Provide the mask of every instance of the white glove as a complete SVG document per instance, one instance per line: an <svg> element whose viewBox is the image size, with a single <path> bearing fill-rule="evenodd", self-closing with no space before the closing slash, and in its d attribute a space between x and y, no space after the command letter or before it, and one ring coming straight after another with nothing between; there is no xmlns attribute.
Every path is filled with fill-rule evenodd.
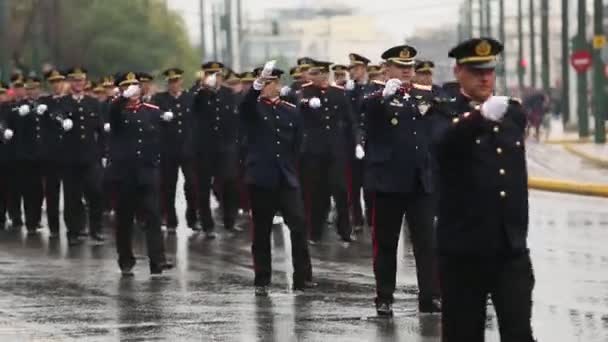
<svg viewBox="0 0 608 342"><path fill-rule="evenodd" d="M216 74L218 73L213 73L213 74L209 76L205 79L204 83L207 87L214 88L216 87L217 82L217 78Z"/></svg>
<svg viewBox="0 0 608 342"><path fill-rule="evenodd" d="M483 117L491 121L501 121L505 114L507 110L509 103L509 97L503 96L492 96L481 105L481 113Z"/></svg>
<svg viewBox="0 0 608 342"><path fill-rule="evenodd" d="M171 112L169 111L162 113L161 117L163 120L168 122L172 120L174 116L175 115Z"/></svg>
<svg viewBox="0 0 608 342"><path fill-rule="evenodd" d="M265 79L271 76L273 71L276 64L276 60L267 61L260 75L261 78Z"/></svg>
<svg viewBox="0 0 608 342"><path fill-rule="evenodd" d="M48 110L48 106L45 104L41 104L36 107L37 114L42 115Z"/></svg>
<svg viewBox="0 0 608 342"><path fill-rule="evenodd" d="M255 80L253 84L253 88L257 91L261 91L264 87L265 84L263 80L259 78Z"/></svg>
<svg viewBox="0 0 608 342"><path fill-rule="evenodd" d="M364 158L365 157L365 153L363 148L362 145L358 144L355 149L355 154L356 158L360 160Z"/></svg>
<svg viewBox="0 0 608 342"><path fill-rule="evenodd" d="M108 159L104 157L104 158L101 159L101 163L103 168L106 168L108 164Z"/></svg>
<svg viewBox="0 0 608 342"><path fill-rule="evenodd" d="M140 89L139 85L131 84L133 85L129 85L125 91L123 92L122 96L126 98L131 98L140 94Z"/></svg>
<svg viewBox="0 0 608 342"><path fill-rule="evenodd" d="M64 121L63 119L62 126L63 128L66 132L71 130L73 127L73 123L71 119L65 119Z"/></svg>
<svg viewBox="0 0 608 342"><path fill-rule="evenodd" d="M384 98L394 95L399 88L401 87L402 83L402 81L394 78L387 81L384 89L382 94Z"/></svg>
<svg viewBox="0 0 608 342"><path fill-rule="evenodd" d="M355 81L353 80L347 80L345 84L344 88L349 91L353 90L355 87Z"/></svg>
<svg viewBox="0 0 608 342"><path fill-rule="evenodd" d="M290 91L291 93L291 88L288 86L283 86L280 91L280 96L285 96L289 95Z"/></svg>
<svg viewBox="0 0 608 342"><path fill-rule="evenodd" d="M309 104L310 108L315 109L320 108L321 106L321 102L319 98L318 97L314 97L309 100Z"/></svg>
<svg viewBox="0 0 608 342"><path fill-rule="evenodd" d="M110 123L105 123L103 127L104 131L104 132L109 133L111 131L111 127Z"/></svg>
<svg viewBox="0 0 608 342"><path fill-rule="evenodd" d="M22 105L18 108L18 112L20 116L24 116L30 113L30 109L29 105L25 104L23 105Z"/></svg>
<svg viewBox="0 0 608 342"><path fill-rule="evenodd" d="M6 141L11 140L14 134L14 132L10 129L6 129L4 132L3 136Z"/></svg>

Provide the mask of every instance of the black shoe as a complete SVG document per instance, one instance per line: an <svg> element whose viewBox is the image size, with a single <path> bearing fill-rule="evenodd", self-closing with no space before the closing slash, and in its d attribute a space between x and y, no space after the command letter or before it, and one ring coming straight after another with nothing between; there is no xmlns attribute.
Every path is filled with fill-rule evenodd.
<svg viewBox="0 0 608 342"><path fill-rule="evenodd" d="M208 240L211 240L216 239L217 236L215 232L213 231L205 231L204 234L204 238Z"/></svg>
<svg viewBox="0 0 608 342"><path fill-rule="evenodd" d="M195 223L189 223L188 226L192 231L198 232L202 230L202 228L198 223L194 222Z"/></svg>
<svg viewBox="0 0 608 342"><path fill-rule="evenodd" d="M91 240L96 243L104 243L106 239L105 238L103 234L96 232L92 233L90 235Z"/></svg>
<svg viewBox="0 0 608 342"><path fill-rule="evenodd" d="M38 234L37 229L38 228L28 228L27 231L27 236L30 237L36 236Z"/></svg>
<svg viewBox="0 0 608 342"><path fill-rule="evenodd" d="M161 268L164 270L170 270L174 268L174 264L173 263L169 261L166 261L161 264Z"/></svg>
<svg viewBox="0 0 608 342"><path fill-rule="evenodd" d="M318 287L318 283L316 283L312 281L305 281L305 282L298 284L294 283L293 288L291 288L295 291L304 291L307 289L312 289Z"/></svg>
<svg viewBox="0 0 608 342"><path fill-rule="evenodd" d="M57 231L51 231L49 235L49 240L55 240L59 239L59 232Z"/></svg>
<svg viewBox="0 0 608 342"><path fill-rule="evenodd" d="M151 275L161 275L163 271L163 268L161 264L150 264L150 271Z"/></svg>
<svg viewBox="0 0 608 342"><path fill-rule="evenodd" d="M378 316L385 317L392 317L393 313L392 304L387 302L379 302L377 303L376 304L376 308Z"/></svg>
<svg viewBox="0 0 608 342"><path fill-rule="evenodd" d="M176 231L177 227L175 226L169 226L167 229L168 234L173 235L177 234L176 233Z"/></svg>
<svg viewBox="0 0 608 342"><path fill-rule="evenodd" d="M133 267L134 266L124 266L126 267L121 267L121 275L124 277L130 277L134 276Z"/></svg>
<svg viewBox="0 0 608 342"><path fill-rule="evenodd" d="M269 294L268 287L266 286L256 286L255 289L255 296L258 297L267 297Z"/></svg>
<svg viewBox="0 0 608 342"><path fill-rule="evenodd" d="M419 309L420 313L440 313L441 311L441 300L439 299L434 299L428 300L419 300Z"/></svg>
<svg viewBox="0 0 608 342"><path fill-rule="evenodd" d="M71 246L77 246L82 244L84 242L77 236L69 236L68 239L68 245Z"/></svg>

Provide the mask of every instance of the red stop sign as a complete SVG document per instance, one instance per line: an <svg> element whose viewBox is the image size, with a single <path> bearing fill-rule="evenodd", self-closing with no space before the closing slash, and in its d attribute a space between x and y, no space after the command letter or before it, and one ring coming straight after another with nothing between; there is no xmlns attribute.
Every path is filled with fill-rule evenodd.
<svg viewBox="0 0 608 342"><path fill-rule="evenodd" d="M581 50L572 53L570 60L572 67L579 73L583 73L588 71L592 65L592 56L590 52L585 50Z"/></svg>

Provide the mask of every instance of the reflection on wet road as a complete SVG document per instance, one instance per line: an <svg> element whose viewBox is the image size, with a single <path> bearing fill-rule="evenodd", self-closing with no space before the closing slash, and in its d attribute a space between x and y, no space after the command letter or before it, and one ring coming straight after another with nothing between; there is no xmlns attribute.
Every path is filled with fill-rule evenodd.
<svg viewBox="0 0 608 342"><path fill-rule="evenodd" d="M102 246L85 245L68 250L66 240L48 243L46 232L35 238L27 238L18 232L2 232L0 238L0 341L151 341L410 341L414 342L439 341L440 317L418 314L412 248L404 237L400 250L399 287L393 320L377 319L373 305L374 282L371 266L371 247L367 230L355 244L345 249L330 234L324 243L311 247L316 278L320 284L319 288L296 297L290 290L291 264L287 229L276 226L273 237L273 286L270 298L261 299L253 297L249 233L231 237L223 233L217 241L207 241L180 226L177 236L166 236L168 252L176 258L177 268L161 278L149 278L142 237L138 237L136 247L138 258L135 278L121 279L116 262L113 242ZM534 328L539 341L590 342L608 341L608 211L606 200L564 195L533 192L531 198L531 216L530 239L537 281L535 293ZM488 341L498 341L495 319L488 319Z"/></svg>

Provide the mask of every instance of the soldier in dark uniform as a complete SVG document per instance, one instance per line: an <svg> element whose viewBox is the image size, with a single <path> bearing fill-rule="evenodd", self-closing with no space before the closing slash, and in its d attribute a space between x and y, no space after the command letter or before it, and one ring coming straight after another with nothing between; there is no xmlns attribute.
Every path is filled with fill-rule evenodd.
<svg viewBox="0 0 608 342"><path fill-rule="evenodd" d="M303 139L301 167L302 176L304 180L304 190L310 218L310 238L312 242L320 241L322 235L322 231L327 218L328 202L331 195L335 199L338 216L337 228L340 238L345 242L352 242L352 229L349 216L347 187L345 179L345 168L350 156L346 151L349 141L355 140L357 129L353 116L350 103L342 87L329 85L328 76L331 63L315 61L313 65L308 71L313 81L302 86L299 106L303 119Z"/></svg>
<svg viewBox="0 0 608 342"><path fill-rule="evenodd" d="M363 118L365 114L363 106L363 101L369 90L370 86L368 82L367 69L370 60L358 54L352 53L349 56L350 63L349 67L350 79L345 85L346 92L347 96L350 100L357 126L360 128L363 123ZM364 161L356 156L356 141L351 141L348 148L347 153L351 153L351 173L350 196L350 206L354 222L355 231L362 231L364 223L364 217L361 202L361 195L363 186L364 174ZM366 211L366 215L371 221L371 198L366 191L364 195Z"/></svg>
<svg viewBox="0 0 608 342"><path fill-rule="evenodd" d="M40 103L46 106L44 113L42 127L44 141L46 148L43 160L43 165L42 170L44 178L46 207L48 224L50 232L50 239L58 238L60 223L59 211L60 199L60 193L63 169L62 157L64 152L62 143L64 131L60 124L56 121L56 116L63 114L62 104L64 93L64 85L65 75L60 71L56 69L52 69L44 75L51 89L51 94L40 98Z"/></svg>
<svg viewBox="0 0 608 342"><path fill-rule="evenodd" d="M198 164L197 169L199 188L199 207L202 224L208 238L215 238L214 229L215 224L210 210L210 193L212 181L218 186L222 203L224 227L229 231L239 230L235 225L236 216L238 209L238 191L237 187L238 165L238 141L239 137L238 128L239 123L236 96L231 89L222 85L222 76L223 64L216 62L207 62L202 67L205 72L203 84L195 96L193 105L194 125L196 131L194 135L196 156Z"/></svg>
<svg viewBox="0 0 608 342"><path fill-rule="evenodd" d="M63 182L64 186L64 215L70 245L77 245L82 241L77 238L84 231L87 212L84 207L83 198L87 201L88 209L89 235L94 242L101 243L105 241L102 231L102 187L101 142L104 124L101 104L94 98L84 94L84 88L87 76L85 69L78 67L67 70L67 76L70 83L71 94L63 97L62 105L64 116L62 120L62 126L65 132L63 136L63 152L65 165Z"/></svg>
<svg viewBox="0 0 608 342"><path fill-rule="evenodd" d="M138 72L136 75L138 79L140 82L141 91L142 95L142 100L147 103L151 103L153 95L154 95L152 86L152 82L154 78L151 74L144 72Z"/></svg>
<svg viewBox="0 0 608 342"><path fill-rule="evenodd" d="M436 276L436 264L434 250L432 191L433 192L431 145L431 119L418 109L418 100L411 94L411 80L414 74L414 58L417 52L413 47L405 45L394 47L384 52L382 56L387 62L387 73L390 77L383 89L369 96L365 103L366 111L364 128L366 135L367 166L365 171L366 189L374 192L373 225L374 270L377 290L376 307L379 315L391 316L396 281L397 249L404 213L406 218L413 245L419 290L419 311L424 312L436 312L440 310L438 299L439 291Z"/></svg>
<svg viewBox="0 0 608 342"><path fill-rule="evenodd" d="M444 95L449 97L452 98L456 98L460 93L460 86L457 81L447 81L449 82L445 82L442 86L442 89L444 93Z"/></svg>
<svg viewBox="0 0 608 342"><path fill-rule="evenodd" d="M109 107L115 96L115 90L116 88L113 76L105 76L99 81L99 85L104 89L104 94L98 93L97 98L101 103L104 126L104 136L102 149L103 151L102 157L103 177L103 207L104 213L111 215L115 209L116 203L116 191L114 175L109 164L111 163L109 156L110 142L109 136L111 132L111 125L109 121Z"/></svg>
<svg viewBox="0 0 608 342"><path fill-rule="evenodd" d="M184 187L187 207L185 215L188 227L194 230L201 230L197 223L197 210L194 165L193 137L192 94L183 89L183 70L176 68L171 68L164 71L163 74L168 84L167 91L158 93L153 98L153 103L164 112L171 112L175 120L161 124L161 206L164 210L166 217L168 230L174 233L178 225L175 203L176 186L180 167L185 181Z"/></svg>
<svg viewBox="0 0 608 342"><path fill-rule="evenodd" d="M302 57L297 60L297 66L291 69L290 73L294 80L290 86L283 86L280 93L282 99L290 103L297 104L299 100L298 98L299 94L298 93L303 85L310 81L310 77L308 72L314 61L311 57Z"/></svg>
<svg viewBox="0 0 608 342"><path fill-rule="evenodd" d="M494 96L496 57L503 49L502 43L490 38L475 38L463 42L452 49L448 55L456 59L455 74L462 89L454 102L448 102L440 125L436 126L435 137L440 165L441 191L438 227L438 248L440 256L441 291L443 300L442 317L443 341L484 342L488 294L492 299L500 327L501 341L533 342L531 319L534 277L527 244L528 220L528 192L526 158L524 145L526 120L522 107L518 101L502 96Z"/></svg>
<svg viewBox="0 0 608 342"><path fill-rule="evenodd" d="M46 110L44 105L40 105L39 101L40 89L40 79L34 75L25 79L26 98L16 103L8 122L8 127L15 132L14 142L17 176L17 186L23 198L26 226L28 235L35 235L40 223L43 190L42 177L42 161L46 145L43 136L43 116Z"/></svg>
<svg viewBox="0 0 608 342"><path fill-rule="evenodd" d="M11 225L12 229L19 229L23 226L22 209L23 197L22 190L19 185L19 168L15 167L10 167L8 171L9 180L8 191L8 199L7 203L9 216L12 223ZM11 76L10 85L13 97L8 103L9 111L7 114L7 120L11 121L13 117L20 105L26 98L25 82L22 74L16 73ZM16 142L13 140L6 143L7 162L12 165L16 165Z"/></svg>
<svg viewBox="0 0 608 342"><path fill-rule="evenodd" d="M367 69L369 82L371 83L375 81L379 82L384 83L384 78L382 72L382 67L378 65L368 65Z"/></svg>
<svg viewBox="0 0 608 342"><path fill-rule="evenodd" d="M246 182L249 186L252 206L253 226L253 242L252 249L254 261L256 296L266 296L271 279L271 235L273 218L278 209L282 212L290 229L293 265L294 269L293 280L293 290L303 290L314 285L312 281L312 270L306 238L305 215L297 172L297 163L302 136L301 119L295 105L279 99L280 83L279 79L283 71L274 68L274 60L265 65L264 69L247 94L241 106L241 117L248 136L248 153L246 163Z"/></svg>
<svg viewBox="0 0 608 342"><path fill-rule="evenodd" d="M8 92L9 87L5 82L0 82L0 230L6 229L6 222L8 206L8 201L10 193L9 188L11 180L11 173L8 171L13 169L16 165L11 165L11 157L10 145L14 133L8 126L9 115L11 114L11 110Z"/></svg>
<svg viewBox="0 0 608 342"><path fill-rule="evenodd" d="M248 217L251 208L249 192L245 183L245 165L244 165L247 154L247 147L248 143L247 136L247 131L245 127L243 127L243 123L241 120L241 127L239 130L239 160L240 164L239 167L239 192L240 196L239 213L242 218ZM237 102L241 103L250 90L256 78L256 74L252 71L240 73L239 77L241 82L241 90L238 96Z"/></svg>
<svg viewBox="0 0 608 342"><path fill-rule="evenodd" d="M160 177L159 166L161 154L161 125L172 120L174 116L169 112L163 112L156 106L142 102L138 79L133 71L119 75L116 79L116 84L125 90L112 102L109 113L111 128L110 156L117 180L118 194L116 238L118 257L118 264L124 276L131 275L136 261L132 250L133 226L136 210L141 210L144 217L147 249L151 275L157 275L174 266L166 261L162 237L159 204L159 195Z"/></svg>

